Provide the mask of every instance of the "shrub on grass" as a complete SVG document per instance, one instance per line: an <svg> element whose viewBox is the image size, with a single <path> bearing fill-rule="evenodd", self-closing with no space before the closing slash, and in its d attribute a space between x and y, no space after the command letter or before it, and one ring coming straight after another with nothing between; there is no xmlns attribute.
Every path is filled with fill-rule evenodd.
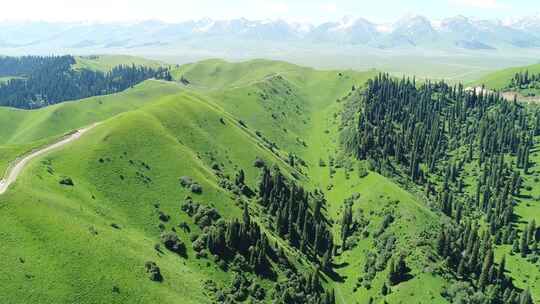
<svg viewBox="0 0 540 304"><path fill-rule="evenodd" d="M191 230L189 226L186 222L182 222L177 226L185 232L189 233L190 231L191 233Z"/></svg>
<svg viewBox="0 0 540 304"><path fill-rule="evenodd" d="M184 187L188 187L192 185L193 183L193 181L191 177L186 176L182 176L179 180L180 184Z"/></svg>
<svg viewBox="0 0 540 304"><path fill-rule="evenodd" d="M388 227L394 220L394 218L392 214L386 214L378 230L376 231L375 236L380 236Z"/></svg>
<svg viewBox="0 0 540 304"><path fill-rule="evenodd" d="M178 237L175 233L171 232L169 232L161 235L161 240L165 247L169 250L178 254L182 256L186 256L186 248L184 244Z"/></svg>
<svg viewBox="0 0 540 304"><path fill-rule="evenodd" d="M201 194L203 190L201 186L197 183L193 183L190 187L191 192L197 194Z"/></svg>
<svg viewBox="0 0 540 304"><path fill-rule="evenodd" d="M185 200L183 205L181 206L181 210L187 213L190 217L194 215L198 210L200 205L192 200L192 198L188 196Z"/></svg>
<svg viewBox="0 0 540 304"><path fill-rule="evenodd" d="M163 278L161 274L160 269L155 262L149 261L145 263L145 265L146 271L150 280L156 282L162 282L163 280Z"/></svg>
<svg viewBox="0 0 540 304"><path fill-rule="evenodd" d="M159 211L159 219L163 222L168 222L170 220L170 216L161 211Z"/></svg>
<svg viewBox="0 0 540 304"><path fill-rule="evenodd" d="M74 184L73 180L69 177L66 177L59 181L60 184L66 186L74 186Z"/></svg>
<svg viewBox="0 0 540 304"><path fill-rule="evenodd" d="M196 238L196 239L192 241L192 248L197 252L202 252L206 247L206 239L202 237L198 238Z"/></svg>
<svg viewBox="0 0 540 304"><path fill-rule="evenodd" d="M261 160L263 159L257 157L255 161L254 162L254 167L259 168L261 168L265 166L265 164L264 160Z"/></svg>
<svg viewBox="0 0 540 304"><path fill-rule="evenodd" d="M220 217L220 216L216 209L204 206L200 206L202 207L199 207L193 218L194 218L194 222L202 229L209 226L215 221L217 221Z"/></svg>
<svg viewBox="0 0 540 304"><path fill-rule="evenodd" d="M211 167L214 171L221 171L221 169L218 163L213 163Z"/></svg>
<svg viewBox="0 0 540 304"><path fill-rule="evenodd" d="M364 177L368 176L369 172L364 164L360 164L358 167L358 175L360 178L364 178Z"/></svg>

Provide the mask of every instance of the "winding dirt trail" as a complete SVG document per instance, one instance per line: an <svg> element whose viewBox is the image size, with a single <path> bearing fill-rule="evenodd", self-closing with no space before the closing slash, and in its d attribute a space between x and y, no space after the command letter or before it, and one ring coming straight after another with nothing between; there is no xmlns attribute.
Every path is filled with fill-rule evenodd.
<svg viewBox="0 0 540 304"><path fill-rule="evenodd" d="M78 139L85 133L93 128L100 123L96 123L92 125L82 129L80 129L66 136L59 141L34 151L27 155L17 160L10 166L4 179L0 180L0 195L4 194L7 190L10 185L14 182L25 167L30 161L51 151L59 148L69 143Z"/></svg>

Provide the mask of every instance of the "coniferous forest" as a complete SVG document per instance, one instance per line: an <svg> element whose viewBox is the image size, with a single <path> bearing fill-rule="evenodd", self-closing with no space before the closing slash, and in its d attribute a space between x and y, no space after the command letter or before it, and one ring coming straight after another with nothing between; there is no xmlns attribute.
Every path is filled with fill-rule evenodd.
<svg viewBox="0 0 540 304"><path fill-rule="evenodd" d="M515 73L510 81L504 88L505 91L510 92L518 93L524 96L535 99L540 93L540 73L529 72L529 70L526 70Z"/></svg>
<svg viewBox="0 0 540 304"><path fill-rule="evenodd" d="M120 65L115 67L110 71L104 72L87 69L74 69L73 65L77 62L73 56L65 56L56 56L42 57L38 56L16 57L0 57L0 76L6 76L17 77L0 84L0 105L26 109L38 108L70 100L74 100L94 96L110 94L122 91L150 78L172 80L167 68L153 68L131 65Z"/></svg>
<svg viewBox="0 0 540 304"><path fill-rule="evenodd" d="M512 245L514 253L525 257L530 254L538 254L539 233L534 220L523 227L518 222L513 209L520 196L523 175L528 173L530 162L529 157L534 137L540 132L540 113L519 103L506 101L498 93L464 89L462 85L449 85L443 82L416 83L414 79L397 79L383 73L367 82L365 91L358 92L350 98L348 108L343 116L345 126L342 136L343 146L357 158L369 161L374 170L397 180L408 182L409 187L423 193L425 201L449 219L440 232L436 244L436 250L440 258L453 272L458 279L469 283L491 303L532 303L529 291L517 289L505 274L505 257L495 261L494 246L504 244Z"/></svg>
<svg viewBox="0 0 540 304"><path fill-rule="evenodd" d="M531 87L538 88L540 80L540 73L531 73L530 74L528 70L525 71L516 73L512 79L508 87L511 88L522 88Z"/></svg>

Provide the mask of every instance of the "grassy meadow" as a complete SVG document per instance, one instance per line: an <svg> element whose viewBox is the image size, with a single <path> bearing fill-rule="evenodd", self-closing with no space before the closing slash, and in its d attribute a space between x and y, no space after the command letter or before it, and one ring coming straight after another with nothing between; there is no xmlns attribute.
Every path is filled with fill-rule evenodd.
<svg viewBox="0 0 540 304"><path fill-rule="evenodd" d="M0 109L0 172L18 156L52 141L66 133L96 122L103 122L75 142L31 162L5 195L0 196L0 278L0 303L213 303L206 284L210 279L223 288L233 281L232 273L221 270L211 259L197 258L191 246L191 236L202 232L180 208L187 195L205 206L213 207L226 219L242 218L242 206L231 193L222 188L213 168L217 163L224 175L233 176L240 168L245 171L247 185L256 190L260 170L252 165L257 157L277 166L288 176L298 176L297 182L309 190L320 189L326 196L325 214L334 227L332 234L339 241L339 222L347 199L353 197L354 218L366 219L367 237L356 233L357 243L351 250L338 250L334 260L336 278L324 277L324 284L335 289L336 303L423 303L449 303L440 293L454 281L435 260L434 247L425 243L425 235L436 235L445 219L419 196L405 190L398 182L371 171L361 176L360 168L366 165L345 156L340 146L340 114L344 107L344 97L363 86L377 71L316 70L282 62L261 60L233 63L217 60L208 60L172 69L175 82L149 80L121 93L59 104L36 110ZM394 237L396 248L406 254L411 277L393 288L389 295L381 297L380 290L387 279L388 269L377 272L368 288L358 282L365 274L368 252L375 251L379 239ZM533 269L534 264L507 255L509 271L519 287L530 287L535 298L540 298L540 273ZM515 209L527 221L533 217L540 223L540 181L536 179L540 166L535 165L525 182L531 189ZM105 70L120 62L155 65L159 63L133 58L108 56L95 59L80 57L77 66ZM187 246L187 257L181 257L167 250L155 250L162 230L176 229L180 238ZM312 269L314 265L302 259L294 249L268 231L273 242L282 242L293 264L302 269ZM148 261L155 261L165 278L162 283L150 282L143 266ZM202 186L202 194L195 194L180 186L179 178L189 176ZM249 207L256 222L267 222L255 200L249 200ZM374 235L389 212L395 219L381 236ZM292 168L287 161L289 154L294 154L305 163ZM339 159L346 165L332 169L325 165ZM483 82L494 88L501 83L487 77ZM193 228L189 233L178 228L181 222ZM509 249L501 245L497 250L497 259ZM59 184L65 177L73 181L73 186ZM288 280L283 269L275 280ZM262 286L273 286L266 279L258 278ZM540 155L535 153L533 163L540 164ZM160 218L160 213L170 216L165 222Z"/></svg>

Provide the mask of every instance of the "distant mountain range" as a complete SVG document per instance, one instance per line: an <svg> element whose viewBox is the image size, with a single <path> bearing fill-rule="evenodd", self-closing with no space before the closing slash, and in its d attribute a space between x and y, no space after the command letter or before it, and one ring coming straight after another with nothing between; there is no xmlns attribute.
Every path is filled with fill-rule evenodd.
<svg viewBox="0 0 540 304"><path fill-rule="evenodd" d="M540 48L540 15L515 19L507 21L493 20L481 20L460 16L434 21L420 15L410 15L390 24L378 24L362 18L346 17L339 21L322 23L318 25L289 22L282 20L250 20L246 19L220 20L205 19L175 23L167 23L159 21L147 21L135 23L82 23L16 22L0 22L0 49L21 49L34 47L45 49L83 49L87 48L100 49L117 49L150 48L172 46L192 41L212 41L218 39L222 41L254 41L344 45L361 45L369 47L385 49L413 47L454 48L474 50L486 50L502 48Z"/></svg>

